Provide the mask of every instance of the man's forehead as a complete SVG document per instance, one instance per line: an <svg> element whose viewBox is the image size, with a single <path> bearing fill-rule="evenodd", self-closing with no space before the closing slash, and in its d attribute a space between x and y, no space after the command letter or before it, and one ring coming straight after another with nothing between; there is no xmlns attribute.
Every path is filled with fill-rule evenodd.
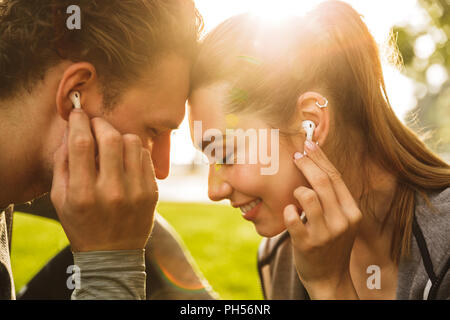
<svg viewBox="0 0 450 320"><path fill-rule="evenodd" d="M177 129L181 123L185 116L186 102L189 91L190 62L176 55L169 55L158 60L158 65L153 68L152 72L147 73L142 86L146 90L149 104L151 109L150 117L155 127L167 129Z"/></svg>
<svg viewBox="0 0 450 320"><path fill-rule="evenodd" d="M153 86L158 87L158 85L162 85L172 87L185 87L189 90L190 78L190 72L192 64L192 61L174 53L168 53L155 58L154 62L143 69L140 78L143 82Z"/></svg>

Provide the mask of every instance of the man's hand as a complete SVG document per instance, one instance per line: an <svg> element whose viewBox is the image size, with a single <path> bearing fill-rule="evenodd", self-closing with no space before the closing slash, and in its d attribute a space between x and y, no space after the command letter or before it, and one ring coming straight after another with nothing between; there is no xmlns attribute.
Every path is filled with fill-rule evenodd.
<svg viewBox="0 0 450 320"><path fill-rule="evenodd" d="M122 135L102 118L94 118L90 120L82 110L74 110L69 117L68 132L66 140L55 154L53 182L51 198L72 248L74 252L121 250L144 249L153 225L154 211L159 196L150 152L142 147L142 142L138 136L129 134ZM99 150L96 158L96 146Z"/></svg>

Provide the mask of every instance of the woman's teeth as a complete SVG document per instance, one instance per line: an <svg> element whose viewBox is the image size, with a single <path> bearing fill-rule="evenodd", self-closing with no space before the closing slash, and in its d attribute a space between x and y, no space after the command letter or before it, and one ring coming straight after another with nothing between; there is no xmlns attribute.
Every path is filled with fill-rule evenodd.
<svg viewBox="0 0 450 320"><path fill-rule="evenodd" d="M257 199L248 204L240 207L240 210L244 213L246 213L252 209L261 202L261 199Z"/></svg>

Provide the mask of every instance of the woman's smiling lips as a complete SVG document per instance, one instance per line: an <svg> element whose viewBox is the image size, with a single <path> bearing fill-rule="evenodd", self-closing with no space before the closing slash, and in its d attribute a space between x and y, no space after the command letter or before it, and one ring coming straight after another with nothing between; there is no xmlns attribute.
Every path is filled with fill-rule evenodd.
<svg viewBox="0 0 450 320"><path fill-rule="evenodd" d="M259 198L247 203L239 205L231 205L234 207L239 207L242 213L243 218L250 221L253 220L256 216L258 211L262 204L262 200Z"/></svg>

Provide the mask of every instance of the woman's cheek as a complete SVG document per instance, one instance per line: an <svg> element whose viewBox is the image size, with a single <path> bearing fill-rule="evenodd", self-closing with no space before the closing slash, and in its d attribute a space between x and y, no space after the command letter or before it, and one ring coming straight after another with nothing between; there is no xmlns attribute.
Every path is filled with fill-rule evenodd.
<svg viewBox="0 0 450 320"><path fill-rule="evenodd" d="M234 185L242 192L251 195L257 196L261 190L264 186L262 179L263 176L260 175L259 170L256 165L238 164L234 164L230 169L230 178L234 183Z"/></svg>
<svg viewBox="0 0 450 320"><path fill-rule="evenodd" d="M306 185L306 181L304 177L291 160L287 161L284 161L280 167L280 169L277 175L273 177L272 184L270 189L274 191L275 198L277 202L277 211L282 217L282 213L285 207L290 204L297 204L297 203L293 194L294 190L299 186Z"/></svg>

